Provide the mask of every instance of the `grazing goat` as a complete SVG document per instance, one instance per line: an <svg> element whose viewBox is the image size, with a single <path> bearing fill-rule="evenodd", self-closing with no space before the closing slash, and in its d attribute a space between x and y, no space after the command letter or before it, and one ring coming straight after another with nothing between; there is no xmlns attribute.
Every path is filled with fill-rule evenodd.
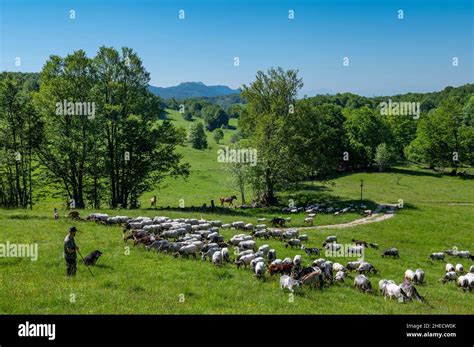
<svg viewBox="0 0 474 347"><path fill-rule="evenodd" d="M232 227L236 229L245 229L245 223L242 221L236 221L231 224Z"/></svg>
<svg viewBox="0 0 474 347"><path fill-rule="evenodd" d="M300 241L304 241L307 242L308 240L308 235L306 234L301 234L303 235L299 235L298 238Z"/></svg>
<svg viewBox="0 0 474 347"><path fill-rule="evenodd" d="M355 271L359 268L361 263L358 261L354 261L352 262L348 262L347 266L346 267L347 270L350 271Z"/></svg>
<svg viewBox="0 0 474 347"><path fill-rule="evenodd" d="M239 248L240 250L240 248L244 250L252 250L257 251L257 249L255 241L251 240L245 240L247 241L242 241L238 243Z"/></svg>
<svg viewBox="0 0 474 347"><path fill-rule="evenodd" d="M131 230L129 234L124 234L128 231L125 228L123 236L124 242L126 242L130 239L134 239L143 237L148 235L147 231L146 231L142 229L135 229Z"/></svg>
<svg viewBox="0 0 474 347"><path fill-rule="evenodd" d="M218 251L212 255L212 263L216 266L221 266L223 263L223 259L222 252Z"/></svg>
<svg viewBox="0 0 474 347"><path fill-rule="evenodd" d="M462 274L464 273L464 269L463 265L458 263L457 265L456 263L455 270L457 273Z"/></svg>
<svg viewBox="0 0 474 347"><path fill-rule="evenodd" d="M321 290L323 287L323 279L322 272L319 268L315 268L313 272L310 273L303 276L300 281L301 281L302 285L309 285L310 288L313 288L314 285L318 285Z"/></svg>
<svg viewBox="0 0 474 347"><path fill-rule="evenodd" d="M326 261L320 265L320 267L323 272L323 276L326 281L330 284L334 283L333 282L333 263L330 261Z"/></svg>
<svg viewBox="0 0 474 347"><path fill-rule="evenodd" d="M215 253L221 253L221 251L219 247L213 247L215 248L211 248L206 251L201 252L201 258L204 262L208 257L211 261L212 260Z"/></svg>
<svg viewBox="0 0 474 347"><path fill-rule="evenodd" d="M356 270L357 272L362 273L368 273L372 272L376 275L379 271L371 264L366 262L361 262L359 266Z"/></svg>
<svg viewBox="0 0 474 347"><path fill-rule="evenodd" d="M425 274L424 274L423 270L419 269L418 268L415 272L410 269L407 269L405 272L404 279L410 282L415 283L423 283L424 281Z"/></svg>
<svg viewBox="0 0 474 347"><path fill-rule="evenodd" d="M254 232L253 236L256 238L265 238L263 239L268 240L270 236L269 237L269 233L265 230L258 230Z"/></svg>
<svg viewBox="0 0 474 347"><path fill-rule="evenodd" d="M276 259L276 250L274 249L270 249L267 254L267 258L269 262L270 262Z"/></svg>
<svg viewBox="0 0 474 347"><path fill-rule="evenodd" d="M415 272L415 283L421 284L425 283L425 274L423 270L421 269L416 269Z"/></svg>
<svg viewBox="0 0 474 347"><path fill-rule="evenodd" d="M239 251L238 247L236 250L236 254L237 254L236 260L240 260L241 257L246 255L253 254L254 254L254 251L252 250L246 250L239 252Z"/></svg>
<svg viewBox="0 0 474 347"><path fill-rule="evenodd" d="M385 279L383 279L379 281L379 287L380 293L384 294L383 293L383 292L386 286L391 283L394 283L394 281Z"/></svg>
<svg viewBox="0 0 474 347"><path fill-rule="evenodd" d="M322 264L326 262L326 260L322 258L320 258L318 259L314 261L313 260L312 266L319 267L321 267Z"/></svg>
<svg viewBox="0 0 474 347"><path fill-rule="evenodd" d="M316 267L306 267L298 271L292 271L291 276L295 279L299 280L304 276L315 271L320 268Z"/></svg>
<svg viewBox="0 0 474 347"><path fill-rule="evenodd" d="M268 271L270 275L273 275L277 273L285 274L289 274L292 272L293 264L292 262L287 263L281 262L283 263L272 263L269 267Z"/></svg>
<svg viewBox="0 0 474 347"><path fill-rule="evenodd" d="M285 243L285 248L288 248L289 245L291 248L295 247L299 247L301 245L301 241L298 239L291 239Z"/></svg>
<svg viewBox="0 0 474 347"><path fill-rule="evenodd" d="M474 275L473 273L469 273L465 275L459 277L457 283L458 286L465 291L467 290L472 291L474 288Z"/></svg>
<svg viewBox="0 0 474 347"><path fill-rule="evenodd" d="M301 255L295 255L293 259L293 265L294 263L293 270L298 271L301 267Z"/></svg>
<svg viewBox="0 0 474 347"><path fill-rule="evenodd" d="M458 251L457 256L461 258L468 258L472 260L474 260L474 256L471 256L470 252L468 251Z"/></svg>
<svg viewBox="0 0 474 347"><path fill-rule="evenodd" d="M452 264L448 263L447 263L445 267L445 271L448 272L453 272L455 271L455 267Z"/></svg>
<svg viewBox="0 0 474 347"><path fill-rule="evenodd" d="M366 241L360 240L352 239L352 242L357 245L366 247L367 248L369 247Z"/></svg>
<svg viewBox="0 0 474 347"><path fill-rule="evenodd" d="M157 252L166 249L169 243L169 241L165 240L156 240L150 245L144 247L148 250L146 251L153 250Z"/></svg>
<svg viewBox="0 0 474 347"><path fill-rule="evenodd" d="M389 248L382 253L382 257L391 256L389 257L399 258L399 252L397 248Z"/></svg>
<svg viewBox="0 0 474 347"><path fill-rule="evenodd" d="M294 229L292 229L285 231L283 234L283 238L288 239L296 238L300 235L299 234L298 230Z"/></svg>
<svg viewBox="0 0 474 347"><path fill-rule="evenodd" d="M391 300L393 298L395 298L402 302L409 299L405 292L402 289L402 288L394 283L387 283L385 284L387 285L383 286L382 293L384 297L385 301L387 297Z"/></svg>
<svg viewBox="0 0 474 347"><path fill-rule="evenodd" d="M265 256L266 256L270 249L270 246L266 244L261 246L258 249L258 251L263 253L264 255Z"/></svg>
<svg viewBox="0 0 474 347"><path fill-rule="evenodd" d="M414 282L415 280L416 275L415 272L410 269L407 269L405 272L404 279L410 281L410 282Z"/></svg>
<svg viewBox="0 0 474 347"><path fill-rule="evenodd" d="M218 244L216 243L208 243L204 245L203 246L201 250L202 252L206 252L211 249L214 248L219 248Z"/></svg>
<svg viewBox="0 0 474 347"><path fill-rule="evenodd" d="M364 292L369 293L373 292L372 286L370 280L364 275L357 275L354 280L354 287Z"/></svg>
<svg viewBox="0 0 474 347"><path fill-rule="evenodd" d="M465 276L460 276L457 281L457 286L464 290L465 291L469 289L470 291L471 289L469 287L469 279L467 275L463 275Z"/></svg>
<svg viewBox="0 0 474 347"><path fill-rule="evenodd" d="M271 218L270 222L274 227L278 227L276 226L283 228L285 227L286 220L285 219L280 217L277 217L272 219Z"/></svg>
<svg viewBox="0 0 474 347"><path fill-rule="evenodd" d="M456 249L447 249L449 250L445 250L444 253L450 256L456 256L458 252L458 250Z"/></svg>
<svg viewBox="0 0 474 347"><path fill-rule="evenodd" d="M304 245L302 245L301 248L308 256L314 255L319 256L320 254L320 249L318 248L308 248Z"/></svg>
<svg viewBox="0 0 474 347"><path fill-rule="evenodd" d="M235 262L235 263L238 269L239 268L243 265L245 269L250 264L252 260L256 258L255 254L248 254L241 257L240 258L240 259Z"/></svg>
<svg viewBox="0 0 474 347"><path fill-rule="evenodd" d="M283 234L281 230L277 230L277 229L275 230L271 230L270 232L270 236L276 239L281 239L283 238Z"/></svg>
<svg viewBox="0 0 474 347"><path fill-rule="evenodd" d="M332 270L336 272L342 271L343 272L347 271L346 270L346 269L342 264L338 263L334 263L332 266Z"/></svg>
<svg viewBox="0 0 474 347"><path fill-rule="evenodd" d="M344 282L345 278L345 272L343 271L339 271L336 273L335 280L337 282Z"/></svg>
<svg viewBox="0 0 474 347"><path fill-rule="evenodd" d="M195 245L191 244L191 245L184 246L181 248L179 250L176 254L175 252L175 257L182 256L186 257L187 259L191 254L195 260L196 258L196 254L197 248Z"/></svg>
<svg viewBox="0 0 474 347"><path fill-rule="evenodd" d="M145 247L150 245L156 240L154 236L150 235L147 235L140 238L134 238L134 247L138 245L139 244L143 244Z"/></svg>
<svg viewBox="0 0 474 347"><path fill-rule="evenodd" d="M230 255L227 247L223 247L225 248L222 248L221 252L223 261L228 262L230 261Z"/></svg>
<svg viewBox="0 0 474 347"><path fill-rule="evenodd" d="M251 267L252 271L255 271L255 268L258 263L263 262L264 262L264 258L262 257L258 257L253 259L252 259L250 263L250 269Z"/></svg>
<svg viewBox="0 0 474 347"><path fill-rule="evenodd" d="M445 254L440 252L438 253L433 253L428 257L431 258L433 260L444 260L445 256Z"/></svg>
<svg viewBox="0 0 474 347"><path fill-rule="evenodd" d="M408 299L413 300L415 299L421 302L425 302L425 298L419 294L417 290L414 285L405 280L404 282L400 284L400 288L403 293L405 294Z"/></svg>
<svg viewBox="0 0 474 347"><path fill-rule="evenodd" d="M265 263L262 261L256 264L254 271L257 278L262 278L264 276L266 269Z"/></svg>
<svg viewBox="0 0 474 347"><path fill-rule="evenodd" d="M294 279L287 275L284 275L280 277L280 287L283 291L285 288L287 289L291 292L293 293L294 292L294 288L297 287L299 288L301 283L300 281Z"/></svg>
<svg viewBox="0 0 474 347"><path fill-rule="evenodd" d="M452 271L450 271L445 274L445 276L440 280L444 283L456 280L458 276L457 276L456 272Z"/></svg>

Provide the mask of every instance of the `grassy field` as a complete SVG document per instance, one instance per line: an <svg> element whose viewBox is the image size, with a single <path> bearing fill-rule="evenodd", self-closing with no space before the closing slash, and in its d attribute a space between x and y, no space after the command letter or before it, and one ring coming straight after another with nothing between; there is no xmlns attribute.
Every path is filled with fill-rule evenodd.
<svg viewBox="0 0 474 347"><path fill-rule="evenodd" d="M395 301L384 301L380 295L366 295L352 288L353 275L343 284L335 285L322 291L304 289L291 298L288 293L279 289L278 276L257 280L249 270L238 270L230 263L218 269L208 262L174 258L165 254L156 254L123 242L121 228L101 226L91 222L76 222L78 229L77 242L84 255L98 248L105 254L93 269L94 277L90 275L84 265L79 264L77 278L70 279L65 277L65 265L62 253L63 241L71 222L63 217L57 221L52 220L52 207L61 205L56 200L44 201L32 211L20 210L0 210L0 243L38 243L39 255L37 262L24 258L0 258L0 313L52 313L183 314L217 313L288 314L474 314L473 294L460 291L453 283L444 285L439 282L444 273L445 261L433 262L427 258L430 253L455 246L460 249L474 251L474 181L453 177L436 175L429 171L416 168L399 168L386 173L362 173L337 176L324 183L308 182L299 191L283 193L282 198L294 198L297 203L301 196L346 203L360 200L360 180L364 179L364 202L372 207L379 203L397 203L403 199L404 208L399 210L394 218L381 222L342 229L305 231L310 237L308 246L320 246L327 235L337 235L340 243L348 243L354 238L380 243L381 248L396 247L400 250L400 259L381 258L380 251L368 249L364 257L381 271L378 275L369 275L375 288L379 279L386 278L401 282L405 269L423 268L427 275L427 284L417 288L426 298L430 305L415 302L402 304ZM197 212L152 210L146 208L149 197L156 193L159 206L177 206L180 198L184 198L186 206L199 206L223 195L235 194L235 190L226 185L226 178L216 159L217 144L210 138L211 148L206 151L198 151L188 148L179 148L184 154L184 160L192 164L192 173L188 180L167 180L159 190L145 194L142 199L142 209L130 211L103 211L112 214L183 217L219 219L225 222L240 220L256 223L257 217L270 217L280 214L279 210L228 210L224 213L202 214ZM315 225L337 224L359 218L357 213L340 216L325 215L317 217ZM302 251L286 249L281 241L257 241L258 245L266 243L277 250L277 257L293 256ZM179 126L189 126L178 113L170 113L170 117ZM302 225L303 214L292 215L292 226ZM237 232L232 230L223 230L226 239ZM352 259L342 258L329 258L333 261L344 263ZM227 141L234 130L225 130ZM473 263L463 260L463 265L467 268ZM307 265L312 260L304 255L304 261ZM92 211L82 211L83 216Z"/></svg>
<svg viewBox="0 0 474 347"><path fill-rule="evenodd" d="M224 129L224 139L218 145L212 137L212 133L207 132L208 150L197 150L190 147L190 146L178 148L178 152L183 154L183 161L191 164L191 175L186 179L167 179L160 185L159 189L148 194L144 194L141 200L141 205L145 207L149 206L149 200L151 196L156 195L158 199L157 206L179 206L180 199L184 199L185 206L201 206L205 203L210 204L210 200L214 199L217 204L220 196L230 196L236 194L235 189L231 185L227 176L224 171L223 164L217 162L217 152L221 145L224 146L230 144L230 138L236 131L237 119L230 119L229 124L229 129ZM167 117L175 126L188 129L192 122L184 120L180 113L169 109ZM202 119L195 118L193 122L198 122ZM249 198L252 197L249 190Z"/></svg>

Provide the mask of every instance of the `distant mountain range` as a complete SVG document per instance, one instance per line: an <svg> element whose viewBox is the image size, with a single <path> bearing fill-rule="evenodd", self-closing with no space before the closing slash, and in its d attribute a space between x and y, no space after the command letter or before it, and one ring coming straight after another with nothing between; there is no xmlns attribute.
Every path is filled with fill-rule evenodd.
<svg viewBox="0 0 474 347"><path fill-rule="evenodd" d="M173 98L180 99L193 98L226 96L224 95L237 94L241 91L232 89L227 86L221 85L208 86L201 82L183 82L176 86L168 87L161 87L149 86L149 90L154 94L159 96L164 99L169 99Z"/></svg>

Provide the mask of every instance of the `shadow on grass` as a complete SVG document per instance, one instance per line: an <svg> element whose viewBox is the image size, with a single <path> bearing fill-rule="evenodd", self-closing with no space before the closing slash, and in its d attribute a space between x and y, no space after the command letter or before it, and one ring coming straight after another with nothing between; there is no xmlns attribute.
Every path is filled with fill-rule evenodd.
<svg viewBox="0 0 474 347"><path fill-rule="evenodd" d="M417 176L439 177L448 176L452 176L447 172L442 172L436 171L426 168L414 169L402 167L392 167L388 168L381 172L375 168L371 169L357 170L350 171L340 172L333 174L327 176L326 180L332 180L349 176L356 174L385 174L383 173L399 174ZM466 173L459 174L459 178L464 176L468 177L473 176Z"/></svg>
<svg viewBox="0 0 474 347"><path fill-rule="evenodd" d="M167 114L169 113L164 113L160 115L159 118L161 120L173 121L174 119Z"/></svg>
<svg viewBox="0 0 474 347"><path fill-rule="evenodd" d="M408 210L418 210L420 209L416 206L410 203L404 203L403 206L403 208L399 209L399 211Z"/></svg>
<svg viewBox="0 0 474 347"><path fill-rule="evenodd" d="M274 206L254 208L245 208L207 207L194 207L194 206L182 208L176 207L160 207L156 209L148 209L155 211L166 211L188 213L214 214L241 217L253 217L267 215L274 215L275 217L283 215L295 215L294 213L283 211L283 208L287 208L289 206L282 204ZM379 206L377 202L370 200L350 200L338 198L326 199L324 200L312 194L297 193L299 194L290 195L283 200L293 199L296 207L305 207L309 205L324 203L326 207L340 208L344 208L351 205L356 206L365 205L364 209L368 209L375 210ZM409 204L405 205L407 209L416 208L413 206ZM356 212L361 210L356 208Z"/></svg>
<svg viewBox="0 0 474 347"><path fill-rule="evenodd" d="M450 176L447 174L443 174L445 173L423 170L424 171L419 170L415 170L406 168L391 168L384 171L387 173L401 174L405 175L418 176L422 176L435 177L440 178L444 176Z"/></svg>
<svg viewBox="0 0 474 347"><path fill-rule="evenodd" d="M47 216L35 215L17 214L13 214L15 215L6 216L7 219L20 220L29 220L33 219L38 220L38 219L43 220L51 220L52 218Z"/></svg>
<svg viewBox="0 0 474 347"><path fill-rule="evenodd" d="M107 269L112 270L115 268L113 267L108 265L102 264L96 264L93 268L95 267L96 268Z"/></svg>
<svg viewBox="0 0 474 347"><path fill-rule="evenodd" d="M277 213L281 214L281 208L276 207L260 208L253 208L243 209L237 208L213 207L195 207L193 206L184 208L167 206L168 207L160 207L156 209L151 209L157 211L168 211L175 212L192 213L215 214L233 216L253 217L258 214L265 213Z"/></svg>
<svg viewBox="0 0 474 347"><path fill-rule="evenodd" d="M293 190L293 192L304 191L324 192L324 191L328 192L333 190L332 189L326 186L320 185L316 185L310 182L306 182L301 184L298 186L298 189Z"/></svg>

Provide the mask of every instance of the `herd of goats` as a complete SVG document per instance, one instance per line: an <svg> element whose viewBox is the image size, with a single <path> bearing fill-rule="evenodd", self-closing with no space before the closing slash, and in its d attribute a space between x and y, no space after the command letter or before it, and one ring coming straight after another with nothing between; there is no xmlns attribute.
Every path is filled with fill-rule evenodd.
<svg viewBox="0 0 474 347"><path fill-rule="evenodd" d="M295 289L305 286L312 288L318 286L321 290L325 286L344 281L349 273L355 272L354 287L369 294L374 290L368 276L371 272L375 274L379 272L372 264L359 258L344 265L321 258L314 260L310 266L303 266L301 255L282 259L277 258L276 250L265 244L257 248L256 239L279 239L288 247L300 249L313 259L319 257L322 251L338 252L345 246L337 242L337 236L328 236L323 244L323 249L306 247L304 242L308 241L308 235L299 233L297 229L283 229L269 228L264 224L255 225L239 221L227 224L214 220L179 218L175 219L159 216L153 218L145 217L130 218L125 216L110 217L105 214L93 213L86 218L107 225L123 225L123 241L133 240L134 246L143 245L147 250L171 254L175 257L196 258L199 254L202 260L208 259L216 266L221 266L225 263L233 262L237 268L250 268L257 278L263 278L267 272L271 276L280 274L280 288L288 290L293 293ZM384 298L394 298L401 302L415 300L427 302L418 292L414 284L425 284L425 272L421 269L412 270L408 269L405 273L403 282L398 285L392 280L383 279L379 281L379 288ZM464 291L472 291L474 287L474 265L470 266L469 271L465 271L461 263L454 265L447 263L445 276L439 280L443 283L454 281ZM433 253L428 257L434 260L444 261L446 255L472 261L474 257L470 252L452 249L437 253ZM347 251L353 254L362 254L365 248L379 249L378 244L353 239ZM236 234L226 241L219 231L221 229L233 229L242 233ZM398 248L389 248L382 252L382 257L399 257ZM282 225L289 220L280 217L270 220L272 225ZM263 223L266 218L260 218L258 222ZM233 248L232 256L229 250Z"/></svg>

